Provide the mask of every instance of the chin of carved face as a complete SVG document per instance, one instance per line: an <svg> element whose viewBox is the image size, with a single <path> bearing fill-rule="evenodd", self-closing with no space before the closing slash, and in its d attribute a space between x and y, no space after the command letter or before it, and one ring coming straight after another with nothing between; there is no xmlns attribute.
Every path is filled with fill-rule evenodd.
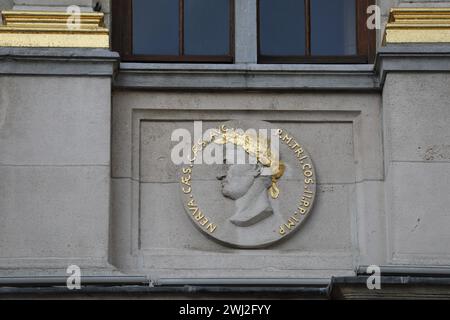
<svg viewBox="0 0 450 320"><path fill-rule="evenodd" d="M230 166L226 176L222 181L222 189L223 195L231 199L236 200L244 196L249 190L252 185L253 185L256 173L254 166L250 165L234 165Z"/></svg>

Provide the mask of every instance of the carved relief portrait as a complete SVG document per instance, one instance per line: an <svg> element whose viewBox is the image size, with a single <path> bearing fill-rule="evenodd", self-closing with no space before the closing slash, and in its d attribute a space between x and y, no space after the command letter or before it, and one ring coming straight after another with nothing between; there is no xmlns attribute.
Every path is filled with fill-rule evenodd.
<svg viewBox="0 0 450 320"><path fill-rule="evenodd" d="M301 143L285 130L275 128L264 122L256 122L234 121L221 126L192 148L191 163L184 167L180 178L182 194L188 216L203 233L224 245L241 248L263 248L294 233L306 218L312 207L315 195L315 174L311 158ZM216 163L209 170L205 164L196 166L194 162L199 153L209 145L225 151L224 164ZM269 135L260 135L259 129L267 130L268 127L273 132ZM273 149L270 141L275 141L277 148ZM230 157L229 150L233 150Z"/></svg>

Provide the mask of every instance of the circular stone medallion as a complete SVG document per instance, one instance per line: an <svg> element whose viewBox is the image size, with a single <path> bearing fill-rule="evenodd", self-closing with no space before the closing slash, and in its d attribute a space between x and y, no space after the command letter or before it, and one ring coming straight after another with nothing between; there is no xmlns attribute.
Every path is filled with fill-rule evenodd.
<svg viewBox="0 0 450 320"><path fill-rule="evenodd" d="M203 139L194 144L191 151L190 163L182 167L180 173L180 187L185 209L189 218L200 231L223 245L242 249L261 248L274 244L297 231L312 209L316 193L316 175L311 157L300 141L286 130L266 122L254 121L230 121L206 132ZM217 159L211 164L211 158Z"/></svg>

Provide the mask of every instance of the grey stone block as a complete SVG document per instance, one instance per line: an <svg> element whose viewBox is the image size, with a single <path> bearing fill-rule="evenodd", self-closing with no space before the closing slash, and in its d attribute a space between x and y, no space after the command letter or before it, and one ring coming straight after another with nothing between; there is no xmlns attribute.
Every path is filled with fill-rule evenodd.
<svg viewBox="0 0 450 320"><path fill-rule="evenodd" d="M105 166L91 167L87 166L73 167L38 166L0 166L0 245L2 249L0 253L0 265L4 267L12 265L17 268L32 268L41 265L50 268L54 268L53 263L58 260L62 263L79 262L81 267L97 265L101 262L106 266L108 247L109 185L109 168Z"/></svg>
<svg viewBox="0 0 450 320"><path fill-rule="evenodd" d="M385 122L390 134L386 137L390 152L390 161L437 161L450 162L450 131L448 123L450 116L450 111L448 99L450 95L450 73L438 73L392 74L388 75L387 82L383 95L384 115Z"/></svg>
<svg viewBox="0 0 450 320"><path fill-rule="evenodd" d="M448 245L450 238L449 228L450 222L450 214L448 209L450 205L450 199L448 192L450 185L450 163L429 163L397 162L390 165L387 187L388 200L387 207L387 222L390 258L390 262L395 264L422 265L426 266L435 265L448 266L450 262L450 249Z"/></svg>
<svg viewBox="0 0 450 320"><path fill-rule="evenodd" d="M110 79L63 77L11 77L0 77L0 145L0 164L23 165L64 165L97 164L110 165L110 102L108 98L110 91Z"/></svg>

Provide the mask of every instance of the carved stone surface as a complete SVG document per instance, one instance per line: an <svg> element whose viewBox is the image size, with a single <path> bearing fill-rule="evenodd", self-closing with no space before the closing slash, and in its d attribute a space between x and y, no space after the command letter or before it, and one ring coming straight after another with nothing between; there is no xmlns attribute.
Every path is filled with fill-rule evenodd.
<svg viewBox="0 0 450 320"><path fill-rule="evenodd" d="M211 135L203 139L204 144L201 151L194 144L191 164L184 166L181 171L181 190L186 211L196 227L224 245L241 248L261 248L282 240L298 229L310 212L314 201L316 190L316 178L311 157L298 139L285 130L266 122L256 121L230 121L214 131ZM199 153L203 151L203 156L207 156L208 148L213 145L223 148L223 164L195 164Z"/></svg>

